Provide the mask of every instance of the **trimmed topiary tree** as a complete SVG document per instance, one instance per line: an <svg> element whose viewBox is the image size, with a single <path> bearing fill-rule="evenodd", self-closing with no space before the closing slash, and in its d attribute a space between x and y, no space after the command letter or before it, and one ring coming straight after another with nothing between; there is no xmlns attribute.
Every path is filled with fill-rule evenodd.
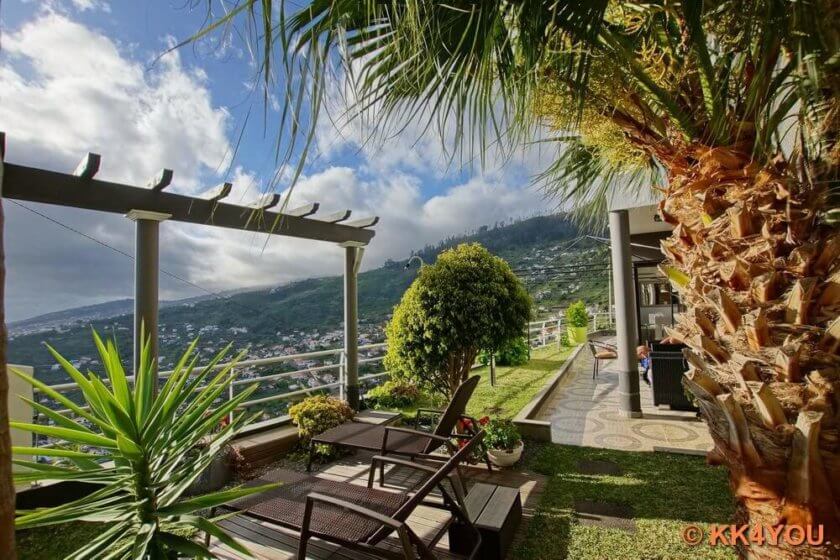
<svg viewBox="0 0 840 560"><path fill-rule="evenodd" d="M388 350L384 364L394 377L408 379L432 391L449 396L468 375L479 351L499 349L508 341L521 336L530 317L531 300L521 283L504 260L492 255L479 244L463 244L440 254L434 265L422 267L417 278L404 294L387 328Z"/></svg>

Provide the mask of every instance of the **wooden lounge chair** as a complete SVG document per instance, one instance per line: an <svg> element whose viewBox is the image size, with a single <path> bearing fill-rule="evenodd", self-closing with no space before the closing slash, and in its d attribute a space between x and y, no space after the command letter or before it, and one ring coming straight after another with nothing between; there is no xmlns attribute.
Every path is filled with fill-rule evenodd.
<svg viewBox="0 0 840 560"><path fill-rule="evenodd" d="M462 383L456 390L446 408L442 411L430 409L419 409L417 413L417 428L422 414L433 414L438 416L438 421L431 432L424 432L417 429L410 429L356 422L347 422L313 437L310 442L309 458L306 470L310 472L316 444L333 445L378 452L383 455L394 454L412 457L428 457L432 452L441 447L440 439L431 437L431 435L447 438L468 438L474 435L477 422L473 419L465 416L465 409L480 380L480 376L473 376ZM458 421L465 418L471 419L472 432L465 434L457 434L455 429ZM492 470L489 460L485 458L488 469Z"/></svg>
<svg viewBox="0 0 840 560"><path fill-rule="evenodd" d="M465 445L437 467L389 456L375 456L371 464L367 486L328 480L282 470L270 471L249 484L264 484L268 482L285 482L282 486L270 491L238 500L216 509L239 512L256 519L300 532L298 559L305 559L308 542L313 537L379 557L397 560L411 560L418 557L424 560L437 559L432 550L451 524L456 521L469 529L474 541L467 559L475 559L481 545L481 535L466 513L465 493L458 467L482 441L485 432L479 430ZM375 471L387 464L421 471L428 476L414 491L402 493L374 488ZM429 542L424 542L406 523L410 515L421 505L447 510L452 517ZM400 552L377 545L390 535L396 535ZM435 488L443 499L427 499ZM209 546L210 534L205 539ZM443 484L448 478L450 485Z"/></svg>

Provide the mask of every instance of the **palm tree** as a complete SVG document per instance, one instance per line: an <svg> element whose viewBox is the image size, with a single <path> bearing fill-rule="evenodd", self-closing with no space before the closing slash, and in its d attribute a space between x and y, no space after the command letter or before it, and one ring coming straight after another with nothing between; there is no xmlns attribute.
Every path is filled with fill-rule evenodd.
<svg viewBox="0 0 840 560"><path fill-rule="evenodd" d="M840 159L839 51L840 9L831 0L659 0L618 2L574 0L432 1L410 0L316 0L307 4L250 0L214 21L203 33L233 25L254 39L267 90L283 82L287 108L283 122L288 159L306 154L333 72L346 79L351 118L370 116L371 134L386 133L409 116L461 147L510 152L545 129L556 132L540 139L557 147L557 157L539 179L552 193L591 208L604 208L605 193L618 184L662 190L661 218L674 225L673 235L661 245L670 264L662 268L681 292L688 309L671 335L687 344L691 369L684 381L699 403L716 445L709 459L727 466L738 503L738 524L822 524L828 539L840 539L840 270L840 233L828 218L834 205ZM826 558L834 553L826 547L791 548L766 544L742 549L751 558Z"/></svg>

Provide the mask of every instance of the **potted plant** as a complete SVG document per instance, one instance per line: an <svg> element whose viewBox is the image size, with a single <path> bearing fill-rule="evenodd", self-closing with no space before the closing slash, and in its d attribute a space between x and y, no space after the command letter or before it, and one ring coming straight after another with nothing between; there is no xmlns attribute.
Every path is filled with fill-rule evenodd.
<svg viewBox="0 0 840 560"><path fill-rule="evenodd" d="M587 339L587 330L589 322L589 315L583 302L579 300L569 306L566 310L566 319L568 340L571 345L578 345L586 343Z"/></svg>
<svg viewBox="0 0 840 560"><path fill-rule="evenodd" d="M484 442L487 448L488 457L493 464L499 467L508 467L514 465L521 457L524 447L520 433L511 419L496 419L490 420L485 417L480 421L484 425L485 433Z"/></svg>

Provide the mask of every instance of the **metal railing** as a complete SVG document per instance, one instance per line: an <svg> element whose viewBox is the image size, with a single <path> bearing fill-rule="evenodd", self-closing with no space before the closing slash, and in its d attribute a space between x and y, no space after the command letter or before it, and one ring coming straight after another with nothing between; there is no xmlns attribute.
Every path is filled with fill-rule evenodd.
<svg viewBox="0 0 840 560"><path fill-rule="evenodd" d="M527 337L528 342L532 349L536 349L541 348L553 343L559 343L566 327L564 314L561 312L557 318L547 319L539 321L533 321L528 323ZM610 328L614 325L614 314L610 311L592 313L592 320L588 328L589 332L593 332L601 329Z"/></svg>
<svg viewBox="0 0 840 560"><path fill-rule="evenodd" d="M306 377L317 382L302 388L256 397L242 403L236 410L242 410L284 400L288 400L326 390L337 390L339 397L344 399L346 394L346 353L343 347L310 352L244 360L237 362L232 368L239 375L231 384L225 398L233 399L238 387L275 382L285 379ZM527 328L527 339L530 346L535 349L559 342L565 330L565 320L562 313L559 318L530 322ZM384 357L385 343L359 345L359 366L381 362ZM336 363L323 363L289 371L259 375L254 375L258 369L299 361L324 361L333 357ZM590 332L614 324L612 312L598 312L593 315ZM80 389L74 381L48 386L54 391L61 393L70 393ZM367 384L388 375L388 370L359 375L359 383ZM335 370L339 376L336 381L325 382L316 375ZM45 414L33 411L35 423L46 418ZM172 370L159 372L159 379L166 379L172 374ZM56 409L60 414L75 415L71 409ZM215 365L213 371L229 366L228 362ZM41 390L34 388L34 397L37 402ZM133 381L134 376L128 376L128 381ZM102 378L103 383L109 383L108 379ZM85 411L88 406L79 406Z"/></svg>
<svg viewBox="0 0 840 560"><path fill-rule="evenodd" d="M231 399L236 395L238 387L269 383L291 378L299 379L308 386L302 388L254 398L240 404L237 410L242 410L274 402L312 394L326 390L338 390L339 396L344 399L346 391L346 355L344 347L311 352L244 360L237 362L233 367L233 371L239 374L231 384L228 393L222 398ZM384 357L385 343L359 345L359 366L381 362ZM297 361L324 361L333 357L336 363L324 363L294 370L262 375L252 375L259 369ZM70 393L80 389L74 381L48 386L54 391L61 393ZM389 374L388 370L359 375L359 384L368 384ZM325 382L316 375L335 370L338 377L337 381ZM35 422L47 418L43 413L32 411ZM158 379L167 379L174 371L161 371ZM211 370L216 371L229 366L230 362L215 365ZM60 414L75 415L70 409L57 409ZM38 401L38 395L44 392L34 387L35 400ZM109 384L109 380L102 378L103 383ZM129 381L133 381L134 376L128 376ZM307 379L317 383L309 383L303 379ZM85 411L88 406L79 406Z"/></svg>

